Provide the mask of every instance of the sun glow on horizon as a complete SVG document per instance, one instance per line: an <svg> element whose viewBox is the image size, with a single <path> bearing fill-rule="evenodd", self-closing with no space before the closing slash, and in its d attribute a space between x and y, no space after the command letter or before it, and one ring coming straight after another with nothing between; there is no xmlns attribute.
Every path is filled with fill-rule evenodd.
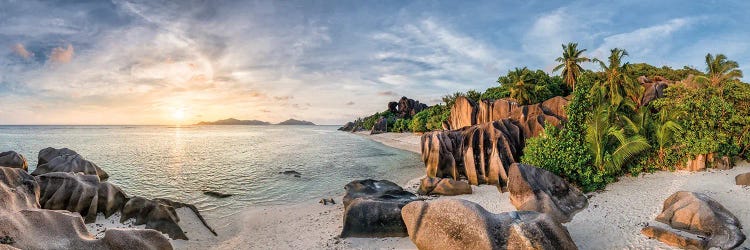
<svg viewBox="0 0 750 250"><path fill-rule="evenodd" d="M180 109L176 109L172 114L172 117L174 120L181 121L185 120L186 117L185 110L181 108Z"/></svg>

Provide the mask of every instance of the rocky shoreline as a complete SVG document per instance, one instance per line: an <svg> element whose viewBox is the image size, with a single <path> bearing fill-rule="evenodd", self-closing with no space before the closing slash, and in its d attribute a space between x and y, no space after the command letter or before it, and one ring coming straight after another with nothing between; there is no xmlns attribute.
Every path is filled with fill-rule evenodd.
<svg viewBox="0 0 750 250"><path fill-rule="evenodd" d="M152 199L128 195L118 186L107 181L109 176L104 169L89 161L75 151L68 149L45 148L39 152L37 168L29 174L25 157L12 151L2 153L0 159L0 223L0 230L3 234L4 246L23 249L116 249L126 248L147 249L172 249L174 241L181 240L188 241L187 231L192 231L196 227L182 228L180 216L197 219L203 228L201 231L208 231L213 236L217 235L193 205L160 198ZM188 217L185 212L192 213Z"/></svg>

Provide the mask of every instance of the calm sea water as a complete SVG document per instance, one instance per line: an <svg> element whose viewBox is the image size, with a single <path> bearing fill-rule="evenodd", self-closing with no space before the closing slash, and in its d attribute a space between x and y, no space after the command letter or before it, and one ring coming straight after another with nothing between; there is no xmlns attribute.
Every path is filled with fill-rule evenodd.
<svg viewBox="0 0 750 250"><path fill-rule="evenodd" d="M401 183L424 172L417 154L388 147L358 135L337 131L335 126L201 126L179 127L157 126L0 126L0 151L14 150L26 156L31 171L36 168L38 151L46 147L67 147L73 149L108 172L110 176L109 181L118 185L128 194L153 198L162 197L195 204L208 219L225 218L250 206L285 204L343 194L343 186L351 180L363 178L388 179ZM203 195L204 190L209 190L233 194L232 197L220 199ZM280 174L284 170L295 170L302 174L301 178Z"/></svg>

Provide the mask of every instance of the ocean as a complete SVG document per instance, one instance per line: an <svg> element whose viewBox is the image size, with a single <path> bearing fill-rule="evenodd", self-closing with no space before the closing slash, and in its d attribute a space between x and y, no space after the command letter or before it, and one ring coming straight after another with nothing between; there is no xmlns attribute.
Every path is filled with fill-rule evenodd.
<svg viewBox="0 0 750 250"><path fill-rule="evenodd" d="M0 126L0 152L13 150L27 157L30 172L36 168L38 151L47 147L67 147L74 150L106 171L110 175L109 181L121 187L127 194L153 198L167 198L196 205L208 220L220 220L240 212L246 207L287 204L330 197L340 198L344 185L353 180L362 178L385 179L400 183L424 173L424 168L417 154L392 148L358 135L336 130L336 126L90 126ZM205 195L204 190L232 194L229 198L217 198ZM279 173L288 170L298 171L302 176L296 177Z"/></svg>

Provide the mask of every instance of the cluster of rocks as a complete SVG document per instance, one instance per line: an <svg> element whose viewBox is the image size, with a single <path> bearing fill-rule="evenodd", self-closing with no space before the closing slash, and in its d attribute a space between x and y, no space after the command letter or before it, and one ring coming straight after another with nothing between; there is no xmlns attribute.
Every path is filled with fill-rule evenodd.
<svg viewBox="0 0 750 250"><path fill-rule="evenodd" d="M702 154L696 155L694 159L689 159L686 163L677 166L677 169L690 171L694 172L698 171L702 171L709 167L715 169L722 170L726 170L730 169L734 167L734 162L727 156L723 156L719 157L714 153L710 153L708 154Z"/></svg>
<svg viewBox="0 0 750 250"><path fill-rule="evenodd" d="M39 152L37 169L29 175L24 158L15 152L4 152L0 160L0 232L13 239L12 247L24 249L49 249L51 244L64 244L55 247L65 249L123 249L127 248L144 249L172 249L170 242L162 233L166 234L173 239L188 239L178 224L179 218L175 209L185 207L191 209L209 230L216 234L206 223L195 206L164 199L150 199L134 196L129 196L117 186L106 181L108 177L106 172L74 151L66 148L61 149L47 148ZM145 225L146 229L107 229L103 238L97 239L86 230L84 224L94 222L98 214L103 214L106 219L118 212L121 214L121 223L134 217L136 225ZM23 162L16 161L23 158Z"/></svg>
<svg viewBox="0 0 750 250"><path fill-rule="evenodd" d="M523 135L527 138L538 135L544 128L545 122L558 126L562 121L567 119L565 112L565 107L568 103L568 98L557 96L537 104L524 105L520 105L516 102L508 99L490 100L483 100L477 103L465 97L458 97L451 108L451 112L447 121L443 125L445 130L455 130L470 126L486 123L503 119L510 119L516 121L522 129Z"/></svg>
<svg viewBox="0 0 750 250"><path fill-rule="evenodd" d="M440 199L432 201L425 201L390 181L360 180L353 181L345 186L346 193L343 199L345 208L343 230L340 237L399 237L408 236L419 249L577 249L566 228L561 224L571 220L575 213L585 208L588 203L586 196L559 177L545 170L523 164L512 164L508 180L511 202L519 211L496 214L487 211L478 204L460 199ZM451 178L427 178L422 179L418 192L422 195L451 195L470 194L472 189L469 183Z"/></svg>
<svg viewBox="0 0 750 250"><path fill-rule="evenodd" d="M678 191L665 200L662 211L656 218L656 221L664 224L668 227L650 225L643 228L641 232L647 237L656 239L669 245L687 249L733 249L739 246L745 241L746 237L742 232L742 226L736 217L720 204L705 194L685 191Z"/></svg>
<svg viewBox="0 0 750 250"><path fill-rule="evenodd" d="M466 178L471 185L488 184L496 185L505 192L508 180L508 172L510 165L518 161L525 145L525 140L542 132L546 123L558 126L567 118L565 110L568 100L563 97L555 97L538 104L528 105L518 105L515 101L505 99L495 100L484 100L477 103L465 97L459 97L451 108L451 113L444 126L447 130L424 133L421 140L422 159L426 166L428 177L451 178L455 179Z"/></svg>
<svg viewBox="0 0 750 250"><path fill-rule="evenodd" d="M440 131L429 132L422 135L421 140L422 159L426 166L427 176L434 177L459 179L464 177L471 185L488 184L496 185L503 188L507 185L507 176L508 167L519 160L523 149L525 140L522 130L517 121L509 119L500 120L462 128L458 130Z"/></svg>
<svg viewBox="0 0 750 250"><path fill-rule="evenodd" d="M429 106L416 100L408 98L404 96L400 100L387 103L387 111L395 115L396 119L410 119L419 112L428 108ZM370 130L371 134L375 134L387 132L388 118L383 116L377 118L377 120L371 128L365 128L361 123L359 119L357 122L348 122L337 130L343 131L354 132L366 130Z"/></svg>
<svg viewBox="0 0 750 250"><path fill-rule="evenodd" d="M410 99L404 96L397 102L388 102L388 110L399 118L409 119L421 111L429 108L429 106L420 102L416 100Z"/></svg>

